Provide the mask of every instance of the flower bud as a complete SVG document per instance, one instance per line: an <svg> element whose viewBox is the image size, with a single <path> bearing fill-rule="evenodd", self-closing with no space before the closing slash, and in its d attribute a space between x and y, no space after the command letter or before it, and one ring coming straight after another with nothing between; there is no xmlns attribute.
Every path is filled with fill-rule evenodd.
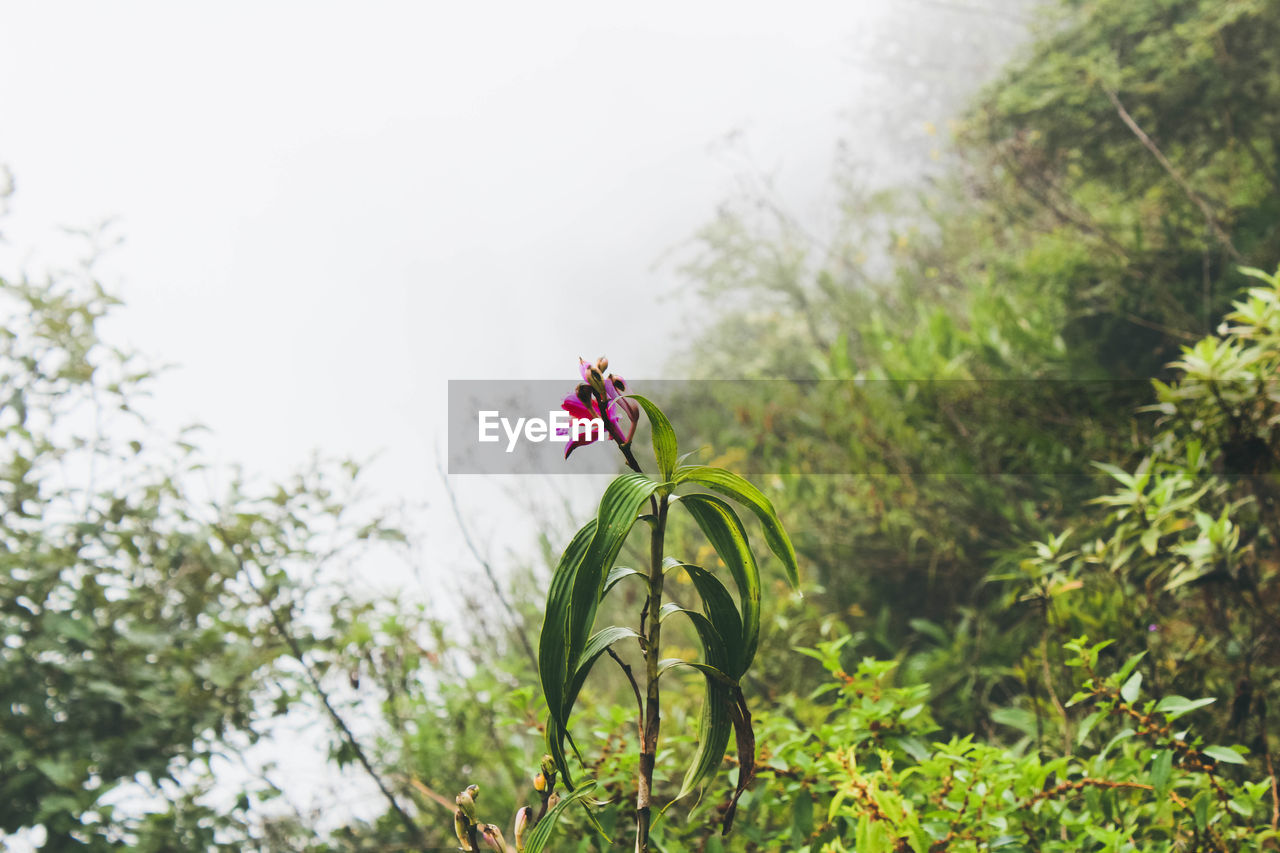
<svg viewBox="0 0 1280 853"><path fill-rule="evenodd" d="M602 373L608 369L609 363L607 357L601 356L597 361L596 366L598 370Z"/></svg>
<svg viewBox="0 0 1280 853"><path fill-rule="evenodd" d="M558 793L552 793L548 799L548 808L553 808L559 803L561 798Z"/></svg>
<svg viewBox="0 0 1280 853"><path fill-rule="evenodd" d="M469 789L456 796L455 801L461 813L473 824L479 824L476 809L474 795Z"/></svg>
<svg viewBox="0 0 1280 853"><path fill-rule="evenodd" d="M514 837L517 853L524 853L525 849L525 840L532 818L533 811L531 807L525 806L517 810L514 822Z"/></svg>
<svg viewBox="0 0 1280 853"><path fill-rule="evenodd" d="M501 853L508 853L509 849L506 844L505 839L499 827L493 824L487 824L481 828L485 838L493 848Z"/></svg>
<svg viewBox="0 0 1280 853"><path fill-rule="evenodd" d="M470 822L469 822L461 809L457 809L454 814L455 832L459 841L463 851L472 851L473 849L470 844L469 839Z"/></svg>
<svg viewBox="0 0 1280 853"><path fill-rule="evenodd" d="M556 766L553 758L549 755L544 755L541 760L540 768L543 774L549 777L553 775L556 771Z"/></svg>
<svg viewBox="0 0 1280 853"><path fill-rule="evenodd" d="M596 365L585 362L585 360L580 359L580 371L584 380L598 393L603 397L606 392L606 388L603 373Z"/></svg>
<svg viewBox="0 0 1280 853"><path fill-rule="evenodd" d="M546 791L548 786L547 784L547 780L544 774L540 772L534 777L533 784L535 790L541 793Z"/></svg>

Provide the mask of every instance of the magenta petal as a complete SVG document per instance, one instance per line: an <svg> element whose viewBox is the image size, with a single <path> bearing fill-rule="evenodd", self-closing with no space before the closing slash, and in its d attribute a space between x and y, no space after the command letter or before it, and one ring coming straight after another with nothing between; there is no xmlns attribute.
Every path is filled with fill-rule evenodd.
<svg viewBox="0 0 1280 853"><path fill-rule="evenodd" d="M561 404L561 408L567 412L575 419L592 419L597 416L593 408L589 408L580 401L575 394L569 394Z"/></svg>
<svg viewBox="0 0 1280 853"><path fill-rule="evenodd" d="M626 393L626 384L622 377L611 374L606 379L606 395L609 400L613 400L621 394ZM616 386L614 380L622 384L621 390Z"/></svg>

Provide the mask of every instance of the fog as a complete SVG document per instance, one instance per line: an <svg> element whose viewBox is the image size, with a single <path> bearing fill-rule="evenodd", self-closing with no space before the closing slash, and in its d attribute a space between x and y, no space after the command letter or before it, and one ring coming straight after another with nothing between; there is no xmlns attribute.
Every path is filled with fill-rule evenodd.
<svg viewBox="0 0 1280 853"><path fill-rule="evenodd" d="M167 427L199 421L211 429L203 445L224 467L238 462L259 478L281 477L318 449L331 456L375 457L367 483L380 500L410 502L425 564L384 566L370 583L414 593L471 565L439 478L448 379L576 379L577 358L604 355L627 377L680 377L677 352L714 312L685 293L678 262L694 234L748 180L767 178L791 214L821 233L838 198L832 174L851 165L871 184L893 184L927 172L965 95L996 70L1025 30L1022 14L971 3L870 0L863 2L650 4L642 8L586 3L529 4L53 3L8 6L0 16L0 157L16 185L1 225L0 267L6 275L72 263L97 244L100 280L125 301L106 334L174 367L159 381L151 411ZM499 565L528 539L528 528L495 525L512 484L454 478L464 514Z"/></svg>

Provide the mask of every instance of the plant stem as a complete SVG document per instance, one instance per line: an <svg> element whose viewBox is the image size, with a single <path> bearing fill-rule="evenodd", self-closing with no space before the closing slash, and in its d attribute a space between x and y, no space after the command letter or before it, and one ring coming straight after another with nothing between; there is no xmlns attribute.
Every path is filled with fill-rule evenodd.
<svg viewBox="0 0 1280 853"><path fill-rule="evenodd" d="M649 578L649 595L645 613L647 632L645 636L646 694L639 766L636 818L637 824L635 853L648 853L651 812L652 787L660 725L660 696L658 670L661 630L660 614L664 579L663 560L665 529L669 497L664 494L659 501L651 535L651 566Z"/></svg>

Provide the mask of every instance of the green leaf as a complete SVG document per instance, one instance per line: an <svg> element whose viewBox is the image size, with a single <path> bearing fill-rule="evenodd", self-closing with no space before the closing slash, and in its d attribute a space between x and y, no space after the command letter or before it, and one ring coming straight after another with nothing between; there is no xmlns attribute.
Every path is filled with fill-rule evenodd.
<svg viewBox="0 0 1280 853"><path fill-rule="evenodd" d="M1147 652L1143 651L1130 656L1117 672L1116 676L1118 680L1122 680L1126 679L1140 661L1144 658Z"/></svg>
<svg viewBox="0 0 1280 853"><path fill-rule="evenodd" d="M622 566L618 566L611 569L607 575L603 591L603 595L607 595L609 591L623 579L630 576L645 577L643 573L631 568Z"/></svg>
<svg viewBox="0 0 1280 853"><path fill-rule="evenodd" d="M742 524L731 506L716 496L701 494L682 495L679 502L694 519L734 578L741 606L740 633L728 635L741 638L733 650L730 661L731 675L737 679L742 676L753 660L757 649L760 627L760 580L758 567Z"/></svg>
<svg viewBox="0 0 1280 853"><path fill-rule="evenodd" d="M640 508L660 485L642 474L631 473L619 476L605 490L597 515L595 532L573 580L568 617L568 661L576 660L585 646L602 594L607 567L612 565L635 522Z"/></svg>
<svg viewBox="0 0 1280 853"><path fill-rule="evenodd" d="M745 638L742 619L730 593L720 580L703 568L689 564L678 564L689 576L702 599L704 612L721 638ZM731 678L740 678L751 661L742 662L744 647L741 643L727 643L727 654L726 671Z"/></svg>
<svg viewBox="0 0 1280 853"><path fill-rule="evenodd" d="M1078 745L1083 745L1086 739L1098 721L1103 718L1105 712L1099 711L1094 711L1084 718L1079 729L1076 740Z"/></svg>
<svg viewBox="0 0 1280 853"><path fill-rule="evenodd" d="M1202 790L1196 794L1191 803L1194 821L1197 829L1203 831L1209 823L1209 811L1211 795L1208 791Z"/></svg>
<svg viewBox="0 0 1280 853"><path fill-rule="evenodd" d="M559 722L568 674L568 636L569 598L578 569L590 543L594 536L597 522L593 519L576 533L553 572L539 644L539 673L545 698L554 719Z"/></svg>
<svg viewBox="0 0 1280 853"><path fill-rule="evenodd" d="M1110 751L1115 745L1135 735L1135 730L1129 727L1127 727L1115 734L1098 755L1097 762L1103 762Z"/></svg>
<svg viewBox="0 0 1280 853"><path fill-rule="evenodd" d="M1194 700L1178 695L1172 695L1162 698L1155 706L1154 710L1165 714L1170 722L1190 712L1215 702L1215 698L1211 697Z"/></svg>
<svg viewBox="0 0 1280 853"><path fill-rule="evenodd" d="M1207 755L1222 763L1239 764L1246 764L1245 758L1239 753L1229 747L1214 745L1204 747L1203 752Z"/></svg>
<svg viewBox="0 0 1280 853"><path fill-rule="evenodd" d="M1167 793L1169 781L1171 777L1173 754L1171 750L1160 750L1156 755L1153 761L1150 776L1151 783L1156 790L1157 796L1163 796Z"/></svg>
<svg viewBox="0 0 1280 853"><path fill-rule="evenodd" d="M741 689L735 686L732 690L733 699L729 707L730 718L734 728L739 766L737 782L734 793L724 814L721 833L726 834L731 830L739 800L755 776L755 739L750 712Z"/></svg>
<svg viewBox="0 0 1280 853"><path fill-rule="evenodd" d="M558 741L567 734L568 721L576 694L570 695L570 683L585 649L606 581L606 567L612 565L633 525L641 506L659 485L641 474L632 473L620 476L610 483L602 497L596 520L583 527L574 537L553 574L539 647L539 673L551 718L547 728L548 747L567 785L572 787L572 778L564 758L563 746Z"/></svg>
<svg viewBox="0 0 1280 853"><path fill-rule="evenodd" d="M723 759L731 730L731 685L735 682L725 671L729 653L722 637L708 618L699 613L670 604L663 607L660 619L679 611L688 617L698 633L704 649L705 662L663 661L667 668L678 665L685 665L701 670L706 678L706 692L703 703L698 734L698 741L693 760L688 768L680 790L675 799L679 800L695 789L702 779L716 771Z"/></svg>
<svg viewBox="0 0 1280 853"><path fill-rule="evenodd" d="M1159 540L1161 536L1161 530L1157 527L1150 527L1143 532L1140 538L1140 543L1145 553L1149 556L1154 556L1158 549Z"/></svg>
<svg viewBox="0 0 1280 853"><path fill-rule="evenodd" d="M633 629L617 626L611 626L594 634L588 642L578 661L574 674L568 686L564 700L567 707L572 707L594 663L614 643L630 637L638 638L642 636Z"/></svg>
<svg viewBox="0 0 1280 853"><path fill-rule="evenodd" d="M1238 266L1237 270L1244 275L1258 279L1270 284L1274 284L1277 280L1276 277L1259 268L1247 266Z"/></svg>
<svg viewBox="0 0 1280 853"><path fill-rule="evenodd" d="M1134 672L1123 685L1120 689L1121 698L1128 704L1132 704L1137 700L1142 682L1142 676L1141 672Z"/></svg>
<svg viewBox="0 0 1280 853"><path fill-rule="evenodd" d="M541 853L552 836L556 823L563 812L571 805L582 800L596 787L596 783L588 780L580 787L564 796L531 830L525 840L525 853Z"/></svg>
<svg viewBox="0 0 1280 853"><path fill-rule="evenodd" d="M745 479L725 469L707 466L688 466L676 469L673 480L676 484L691 482L726 495L747 507L756 514L761 522L769 548L782 562L789 581L794 588L798 588L798 565L795 550L771 503L765 495Z"/></svg>
<svg viewBox="0 0 1280 853"><path fill-rule="evenodd" d="M700 715L697 747L692 761L685 774L677 800L682 798L694 790L704 778L714 774L721 764L728 745L729 736L732 728L729 714L730 688L710 673L704 671L707 688Z"/></svg>
<svg viewBox="0 0 1280 853"><path fill-rule="evenodd" d="M796 795L793 801L792 810L791 840L793 847L799 848L808 844L814 829L813 814L813 802L812 797L807 789L802 789Z"/></svg>
<svg viewBox="0 0 1280 853"><path fill-rule="evenodd" d="M644 409L650 423L654 454L662 480L666 482L671 481L676 468L678 452L677 439L671 424L665 415L658 406L643 396L635 394L625 395L638 402Z"/></svg>
<svg viewBox="0 0 1280 853"><path fill-rule="evenodd" d="M1093 461L1092 465L1108 474L1127 488L1134 489L1136 484L1135 478L1128 472L1123 470L1112 464L1103 462Z"/></svg>

